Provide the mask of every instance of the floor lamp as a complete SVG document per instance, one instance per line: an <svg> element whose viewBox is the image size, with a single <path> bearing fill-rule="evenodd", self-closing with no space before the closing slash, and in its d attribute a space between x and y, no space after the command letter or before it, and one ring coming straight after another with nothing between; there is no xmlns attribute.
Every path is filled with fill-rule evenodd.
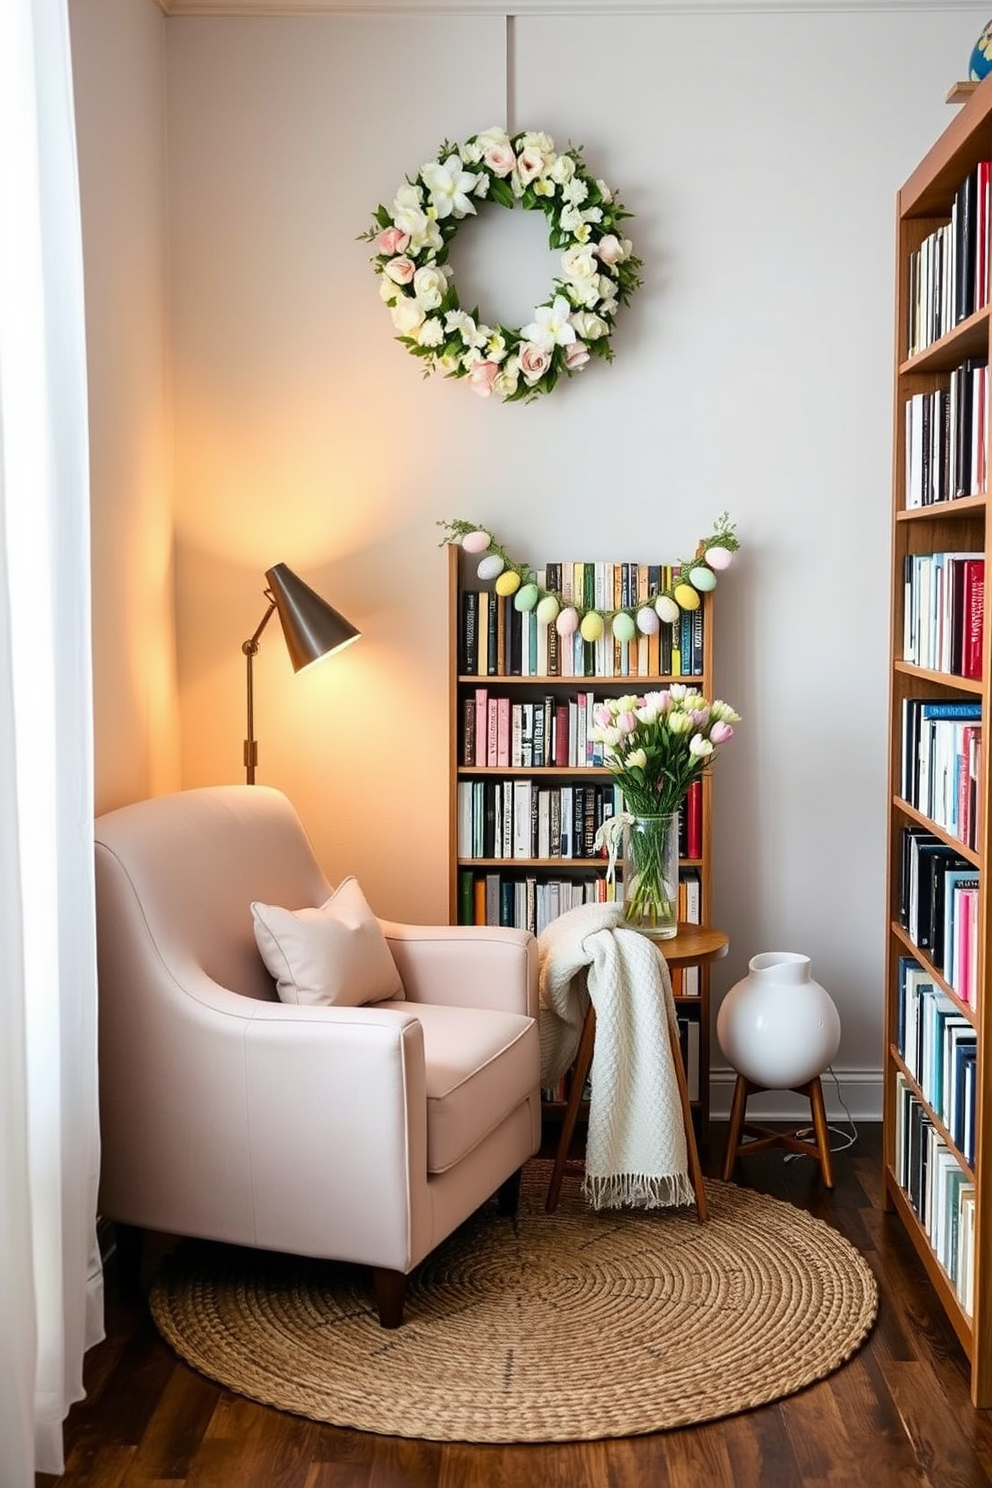
<svg viewBox="0 0 992 1488"><path fill-rule="evenodd" d="M298 672L358 639L361 633L283 563L266 570L268 607L253 635L241 645L247 668L247 735L243 745L247 784L254 784L257 761L257 742L254 736L253 664L261 635L274 611L278 611L285 641L294 671Z"/></svg>

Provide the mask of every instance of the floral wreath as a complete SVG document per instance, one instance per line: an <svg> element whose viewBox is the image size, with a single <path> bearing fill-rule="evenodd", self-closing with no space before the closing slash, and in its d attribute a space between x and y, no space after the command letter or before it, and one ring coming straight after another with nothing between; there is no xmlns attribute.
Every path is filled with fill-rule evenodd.
<svg viewBox="0 0 992 1488"><path fill-rule="evenodd" d="M373 225L360 239L375 243L374 268L382 277L380 295L390 308L398 340L424 363L424 373L463 379L480 396L495 395L505 402L530 401L553 390L563 373L572 377L594 356L613 361L611 338L618 309L640 285L640 261L616 229L630 215L604 181L589 176L579 147L560 153L547 133L523 132L511 136L496 126L470 137L463 145L443 143L437 157L399 187L391 207L378 206ZM470 313L461 308L448 257L450 243L463 219L477 214L476 201L488 198L504 207L543 211L549 223L549 247L562 250L561 270L547 301L535 308L533 321L519 328L482 324L477 307Z"/></svg>
<svg viewBox="0 0 992 1488"><path fill-rule="evenodd" d="M585 641L596 641L604 634L608 624L615 641L630 642L638 632L644 635L656 635L662 622L672 625L679 621L681 612L698 609L702 593L716 589L718 573L727 569L740 545L726 511L717 519L711 536L699 540L693 559L672 565L671 586L656 589L636 604L615 609L587 609L555 592L539 587L534 570L528 564L514 561L489 530L473 522L457 519L437 522L446 531L440 546L459 544L466 553L480 556L476 574L484 581L493 581L496 594L513 597L514 609L523 612L535 610L540 623L554 626L563 638L578 632Z"/></svg>

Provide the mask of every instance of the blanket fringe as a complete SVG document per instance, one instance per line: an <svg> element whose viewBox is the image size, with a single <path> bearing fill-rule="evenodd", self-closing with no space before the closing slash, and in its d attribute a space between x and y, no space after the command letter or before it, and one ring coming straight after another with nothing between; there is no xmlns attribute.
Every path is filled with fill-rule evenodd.
<svg viewBox="0 0 992 1488"><path fill-rule="evenodd" d="M593 1175L586 1172L583 1183L583 1193L594 1209L629 1207L642 1208L677 1207L696 1204L696 1195L687 1173L664 1176L650 1176L642 1174L618 1173L606 1175Z"/></svg>

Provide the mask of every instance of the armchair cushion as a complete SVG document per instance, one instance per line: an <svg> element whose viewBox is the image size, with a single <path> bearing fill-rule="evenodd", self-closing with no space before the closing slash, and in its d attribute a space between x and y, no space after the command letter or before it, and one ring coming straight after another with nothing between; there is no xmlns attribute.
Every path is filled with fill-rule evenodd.
<svg viewBox="0 0 992 1488"><path fill-rule="evenodd" d="M358 1006L403 995L402 983L384 935L356 880L349 876L321 906L292 910L252 900L251 909L257 945L282 1002L300 1005Z"/></svg>
<svg viewBox="0 0 992 1488"><path fill-rule="evenodd" d="M525 1015L495 1010L394 1001L382 1006L413 1014L422 1026L425 1060L427 1109L427 1170L435 1175L453 1168L505 1122L520 1101L520 1093L531 1079L538 1038L537 1021Z"/></svg>

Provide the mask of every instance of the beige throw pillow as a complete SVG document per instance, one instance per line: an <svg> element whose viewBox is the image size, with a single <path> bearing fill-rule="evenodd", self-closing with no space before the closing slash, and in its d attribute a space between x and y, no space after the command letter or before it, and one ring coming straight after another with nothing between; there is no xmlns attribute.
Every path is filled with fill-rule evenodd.
<svg viewBox="0 0 992 1488"><path fill-rule="evenodd" d="M302 1005L357 1006L402 995L402 984L384 935L356 880L349 876L320 907L292 911L258 902L251 903L256 941L268 971L275 981L280 1001Z"/></svg>

